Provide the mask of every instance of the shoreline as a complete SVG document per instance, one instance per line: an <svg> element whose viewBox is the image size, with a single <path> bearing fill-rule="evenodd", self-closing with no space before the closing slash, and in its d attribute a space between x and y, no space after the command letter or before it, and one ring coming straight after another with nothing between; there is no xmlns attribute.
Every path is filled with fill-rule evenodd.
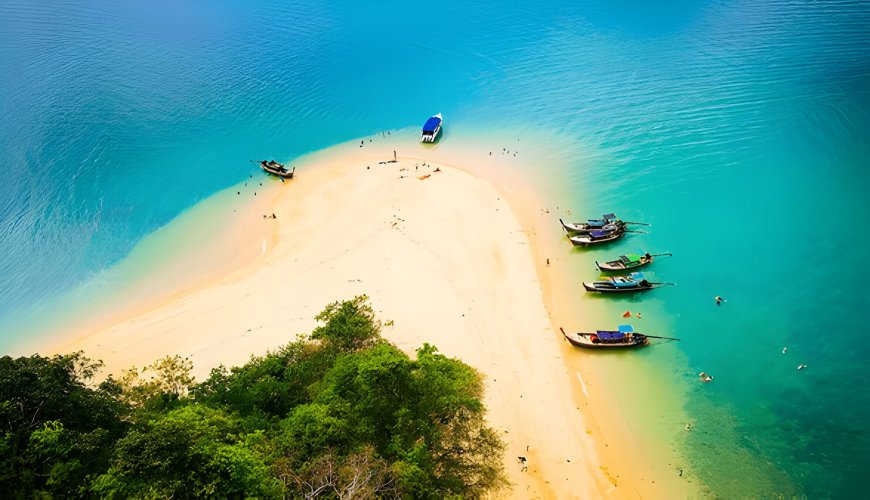
<svg viewBox="0 0 870 500"><path fill-rule="evenodd" d="M508 293L530 288L541 308L526 321L525 344L517 343L510 360L525 362L521 369L496 366L487 348L502 341L490 331L496 322L484 315L469 322L455 318L448 321L437 317L441 311L466 310L470 316L475 313L463 303L442 303L430 308L404 303L412 312L390 310L396 306L378 295L392 283L377 283L376 277L345 278L341 293L322 291L307 294L308 305L284 320L297 329L280 338L259 338L258 332L275 329L275 325L262 324L234 334L210 335L208 341L240 342L247 350L227 356L202 347L190 352L199 376L217 363L236 364L290 341L296 333L310 331L314 325L313 316L329 302L366 292L383 321L396 320L396 328L384 328L383 336L410 352L429 341L445 354L459 358L483 372L487 381L486 401L493 426L506 431L505 469L514 485L512 496L568 497L646 497L687 496L677 483L658 476L660 471L643 466L644 456L635 458L631 436L614 436L602 431L601 421L621 420L616 403L596 388L601 378L583 368L570 347L563 342L557 326L568 326L580 312L558 296L568 281L553 270L557 263L570 258L570 249L560 245L554 221L557 214L540 201L538 193L516 172L499 168L503 162L496 158L488 163L479 150L472 169L463 169L469 150L419 146L413 154L399 153L399 163L383 165L400 139L402 148L408 149L407 138L400 133L376 144L353 141L310 154L296 162L302 175L285 185L276 183L263 192L278 215L269 248L243 265L225 265L206 278L155 301L105 319L99 327L83 328L72 342L55 342L55 353L78 348L102 350L104 358L117 356L96 341L141 334L146 329L166 329L177 315L185 315L208 290L221 290L225 299L243 300L242 294L227 291L260 272L278 271L282 262L310 259L309 266L293 267L292 279L304 281L323 269L323 250L334 246L326 236L353 234L353 224L325 229L304 217L329 209L328 199L338 199L371 171L408 168L391 174L408 177L372 187L379 196L401 196L390 189L399 185L423 187L451 176L468 176L462 183L475 186L471 193L497 197L487 208L510 213L501 234L509 237L507 245L526 261L524 273L514 276ZM372 238L380 237L397 226L406 232L404 240L387 237L390 250L403 247L411 256L439 243L425 234L413 232L398 213L358 239L354 251L333 252L336 259L347 258ZM457 281L444 288L434 284L429 297L461 296L477 303L476 296L494 292L487 284ZM471 347L465 338L433 338L437 334L410 336L403 334L426 330L426 322L441 322L441 326L489 332ZM165 337L159 344L162 354L149 358L145 345L160 340L152 336L123 345L140 366L172 352ZM419 273L414 264L397 258L382 262L394 272ZM314 239L321 254L298 255L298 244L305 238ZM294 207L296 200L305 206L308 189L326 191L312 206ZM522 392L536 394L521 416L515 416ZM340 215L351 218L355 212L336 209L331 220L343 225ZM420 172L420 162L443 167L440 173ZM515 456L527 456L529 472L521 472ZM468 256L460 252L447 258L431 252L429 258L462 260ZM107 371L130 366L107 361ZM353 266L363 270L367 261L355 262L350 256ZM416 173L438 177L417 180ZM551 442L544 447L521 442ZM546 255L552 255L552 265L545 264ZM457 294L464 287L475 293ZM652 484L641 476L656 477ZM414 214L437 212L429 208ZM513 385L498 383L507 377ZM591 400L586 387L594 388ZM393 209L402 213L401 203ZM199 313L209 315L217 308ZM428 200L437 206L439 198ZM281 246L289 241L293 248Z"/></svg>
<svg viewBox="0 0 870 500"><path fill-rule="evenodd" d="M260 242L267 241L270 248L275 240L275 229L266 224L250 224L251 220L270 209L279 192L266 186L258 189L252 181L241 181L197 203L166 224L143 238L124 259L105 271L107 276L96 283L86 281L61 297L39 307L52 310L42 320L24 330L36 337L35 341L18 343L11 349L21 355L26 351L42 352L54 350L58 344L73 342L87 332L97 331L166 304L252 263L264 251ZM261 196L254 198L253 192L259 192Z"/></svg>

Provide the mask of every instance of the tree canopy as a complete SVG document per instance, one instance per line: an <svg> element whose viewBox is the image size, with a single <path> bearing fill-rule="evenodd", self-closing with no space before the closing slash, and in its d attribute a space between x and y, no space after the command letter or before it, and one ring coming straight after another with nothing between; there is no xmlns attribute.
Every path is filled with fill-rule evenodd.
<svg viewBox="0 0 870 500"><path fill-rule="evenodd" d="M96 386L93 378L102 365L79 353L52 357L0 358L0 451L0 489L18 497L49 495L71 496L198 497L208 496L377 497L410 497L479 496L506 486L501 464L503 443L485 421L482 378L472 367L438 353L436 348L425 343L413 359L380 337L381 326L364 295L347 301L331 303L316 317L321 323L313 332L238 367L214 369L206 380L198 384L191 375L191 361L171 355L139 370L133 368Z"/></svg>

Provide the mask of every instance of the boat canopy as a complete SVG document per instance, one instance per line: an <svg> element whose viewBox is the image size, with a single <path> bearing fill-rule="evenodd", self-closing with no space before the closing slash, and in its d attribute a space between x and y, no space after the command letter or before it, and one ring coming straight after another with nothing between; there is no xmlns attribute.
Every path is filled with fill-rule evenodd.
<svg viewBox="0 0 870 500"><path fill-rule="evenodd" d="M442 121L442 119L434 116L427 120L423 127L422 131L425 132L434 133Z"/></svg>
<svg viewBox="0 0 870 500"><path fill-rule="evenodd" d="M591 219L587 221L587 224L592 227L602 227L607 224L607 220L591 220Z"/></svg>
<svg viewBox="0 0 870 500"><path fill-rule="evenodd" d="M641 256L636 254L630 254L626 255L620 256L620 260L624 263L628 264L631 263L636 263L640 261Z"/></svg>
<svg viewBox="0 0 870 500"><path fill-rule="evenodd" d="M639 272L634 272L630 274L630 278L635 281L641 281L645 279L645 277L643 273Z"/></svg>
<svg viewBox="0 0 870 500"><path fill-rule="evenodd" d="M618 288L631 288L637 286L637 281L634 280L627 277L613 277L610 281L612 285Z"/></svg>
<svg viewBox="0 0 870 500"><path fill-rule="evenodd" d="M625 333L620 331L602 331L598 330L597 333L599 339L603 341L625 339Z"/></svg>
<svg viewBox="0 0 870 500"><path fill-rule="evenodd" d="M634 331L632 325L619 325L618 329L619 329L620 332L625 333L630 333Z"/></svg>
<svg viewBox="0 0 870 500"><path fill-rule="evenodd" d="M609 234L609 231L601 230L594 230L589 233L593 238L598 238L606 236Z"/></svg>
<svg viewBox="0 0 870 500"><path fill-rule="evenodd" d="M608 220L615 220L616 218L615 214L611 213L609 214L607 214L603 215L603 219Z"/></svg>

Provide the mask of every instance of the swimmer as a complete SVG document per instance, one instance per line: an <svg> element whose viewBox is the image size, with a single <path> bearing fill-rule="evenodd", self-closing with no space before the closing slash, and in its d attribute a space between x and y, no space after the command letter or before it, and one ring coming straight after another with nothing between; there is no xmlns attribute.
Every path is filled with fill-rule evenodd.
<svg viewBox="0 0 870 500"><path fill-rule="evenodd" d="M806 368L808 366L804 364L800 364L799 366L798 364L797 370L801 370Z"/></svg>
<svg viewBox="0 0 870 500"><path fill-rule="evenodd" d="M685 425L685 429L686 431L690 431L692 429L693 425L691 422Z"/></svg>
<svg viewBox="0 0 870 500"><path fill-rule="evenodd" d="M721 305L722 302L725 302L725 299L724 299L720 296L717 295L714 299L715 300L717 305Z"/></svg>
<svg viewBox="0 0 870 500"><path fill-rule="evenodd" d="M787 352L787 347L783 347L782 352L782 354L786 354Z"/></svg>

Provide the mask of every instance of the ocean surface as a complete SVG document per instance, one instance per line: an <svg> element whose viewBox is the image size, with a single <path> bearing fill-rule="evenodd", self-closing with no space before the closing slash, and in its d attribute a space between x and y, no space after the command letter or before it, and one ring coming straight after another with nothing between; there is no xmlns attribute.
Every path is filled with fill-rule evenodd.
<svg viewBox="0 0 870 500"><path fill-rule="evenodd" d="M870 385L866 259L870 251L870 202L870 3L863 1L810 2L775 0L556 2L473 2L215 1L0 0L0 339L0 348L11 351L71 294L103 294L138 274L111 274L140 241L200 201L249 177L252 158L290 159L349 139L417 125L434 112L445 113L448 132L554 138L559 169L542 160L533 175L577 197L569 203L591 218L612 210L626 219L651 223L650 234L636 235L603 250L574 253L585 263L641 248L675 255L654 265L655 277L678 285L650 293L655 297L593 303L612 312L642 310L683 340L668 347L677 355L659 356L650 348L639 358L647 379L680 377L681 408L695 424L680 445L697 478L715 495L727 497L787 494L841 498L864 496L863 472L870 467ZM713 374L713 384L696 383L699 370Z"/></svg>

